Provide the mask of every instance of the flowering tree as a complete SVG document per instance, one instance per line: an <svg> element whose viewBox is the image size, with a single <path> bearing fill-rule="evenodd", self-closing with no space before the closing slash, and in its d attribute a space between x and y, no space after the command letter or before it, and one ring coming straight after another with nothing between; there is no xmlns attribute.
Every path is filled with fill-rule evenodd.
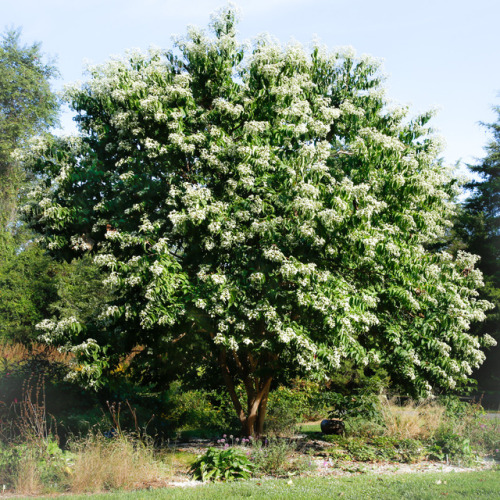
<svg viewBox="0 0 500 500"><path fill-rule="evenodd" d="M133 361L155 362L174 345L200 345L216 358L246 435L262 432L268 394L274 374L291 367L323 376L333 372L344 359L380 365L420 395L461 382L485 359L480 347L491 340L468 335L469 321L483 319L488 303L475 299L482 275L474 268L475 256L432 253L425 249L446 231L452 209L452 184L436 158L438 148L426 129L429 114L408 121L404 109L388 110L376 62L345 51L329 52L317 45L310 53L294 44L283 47L268 38L259 38L250 51L237 42L232 10L225 10L211 22L214 39L195 29L175 44L179 52L149 51L91 69L89 82L67 92L82 134L78 137L33 146L31 163L41 182L30 194L27 216L53 255L67 258L91 251L105 273L104 283L115 290L116 301L105 305L93 323L80 324L73 318L41 323L44 339L65 346L79 355L79 373L95 385L137 345L142 351ZM246 390L246 402L239 401L236 385L241 382Z"/></svg>

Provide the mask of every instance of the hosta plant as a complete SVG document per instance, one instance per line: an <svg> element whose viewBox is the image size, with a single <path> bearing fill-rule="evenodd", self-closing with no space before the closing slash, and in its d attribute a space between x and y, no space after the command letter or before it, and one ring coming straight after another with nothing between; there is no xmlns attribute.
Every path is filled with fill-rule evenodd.
<svg viewBox="0 0 500 500"><path fill-rule="evenodd" d="M190 468L190 472L194 479L204 481L229 481L239 479L247 479L251 477L253 466L248 457L244 452L235 448L229 447L221 449L217 449L210 447L203 455L199 455Z"/></svg>

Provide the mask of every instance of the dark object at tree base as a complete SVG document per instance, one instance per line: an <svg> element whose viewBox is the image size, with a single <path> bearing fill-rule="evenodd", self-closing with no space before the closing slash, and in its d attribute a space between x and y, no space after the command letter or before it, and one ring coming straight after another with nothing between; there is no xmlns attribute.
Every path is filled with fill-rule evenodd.
<svg viewBox="0 0 500 500"><path fill-rule="evenodd" d="M345 426L343 421L339 419L325 419L320 423L322 434L332 434L339 435L343 433L345 429Z"/></svg>

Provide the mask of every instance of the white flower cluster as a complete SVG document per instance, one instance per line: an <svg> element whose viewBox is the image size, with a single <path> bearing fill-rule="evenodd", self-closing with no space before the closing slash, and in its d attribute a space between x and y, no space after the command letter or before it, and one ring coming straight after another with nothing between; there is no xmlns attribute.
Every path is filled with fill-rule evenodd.
<svg viewBox="0 0 500 500"><path fill-rule="evenodd" d="M497 341L491 336L488 334L484 334L484 335L482 338L482 342L485 347L492 347L497 345Z"/></svg>
<svg viewBox="0 0 500 500"><path fill-rule="evenodd" d="M275 246L270 247L263 250L263 256L267 259L274 262L282 262L286 260L286 258L284 254Z"/></svg>
<svg viewBox="0 0 500 500"><path fill-rule="evenodd" d="M89 338L80 344L75 345L70 348L70 352L79 355L83 354L87 355L91 355L92 352L99 348L98 343L93 338Z"/></svg>
<svg viewBox="0 0 500 500"><path fill-rule="evenodd" d="M269 125L268 122L251 121L244 123L244 131L248 134L257 134L257 135L262 133L267 129Z"/></svg>
<svg viewBox="0 0 500 500"><path fill-rule="evenodd" d="M38 338L42 342L50 344L59 342L72 336L72 332L80 330L81 326L76 317L72 316L63 319L59 321L55 321L46 319L36 325L36 329L42 331Z"/></svg>

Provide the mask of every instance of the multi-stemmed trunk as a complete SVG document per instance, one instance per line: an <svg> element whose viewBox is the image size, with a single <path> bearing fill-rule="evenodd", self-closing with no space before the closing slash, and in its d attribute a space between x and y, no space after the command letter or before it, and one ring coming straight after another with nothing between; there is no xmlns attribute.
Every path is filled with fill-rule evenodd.
<svg viewBox="0 0 500 500"><path fill-rule="evenodd" d="M270 377L262 381L260 387L259 391L254 393L247 398L247 410L246 415L239 416L242 426L242 430L245 435L252 436L260 436L263 434L265 417L266 415L268 396L271 384L272 378Z"/></svg>
<svg viewBox="0 0 500 500"><path fill-rule="evenodd" d="M226 386L228 390L235 409L241 423L243 435L248 436L257 437L263 434L264 423L266 414L268 397L272 380L272 375L257 376L257 363L250 353L246 353L244 357L240 357L236 351L229 351L231 357L237 371L238 376L243 382L246 393L246 409L238 396L235 384L235 378L231 372L228 362L228 352L223 348L220 352L219 359L219 363Z"/></svg>

